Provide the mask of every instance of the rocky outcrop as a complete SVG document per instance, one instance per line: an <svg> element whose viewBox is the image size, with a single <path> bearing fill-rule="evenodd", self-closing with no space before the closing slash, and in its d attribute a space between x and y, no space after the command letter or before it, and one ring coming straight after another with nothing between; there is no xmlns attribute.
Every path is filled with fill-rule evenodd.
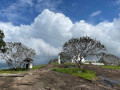
<svg viewBox="0 0 120 90"><path fill-rule="evenodd" d="M120 58L117 57L117 56L110 54L106 54L102 56L99 62L101 62L107 65L120 65Z"/></svg>

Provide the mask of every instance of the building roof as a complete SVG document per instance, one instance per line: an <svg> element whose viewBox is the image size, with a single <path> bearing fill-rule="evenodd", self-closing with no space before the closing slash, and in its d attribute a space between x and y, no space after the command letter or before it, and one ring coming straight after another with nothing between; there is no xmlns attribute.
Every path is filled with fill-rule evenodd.
<svg viewBox="0 0 120 90"><path fill-rule="evenodd" d="M26 58L26 59L22 61L29 62L34 61L34 60L30 58Z"/></svg>

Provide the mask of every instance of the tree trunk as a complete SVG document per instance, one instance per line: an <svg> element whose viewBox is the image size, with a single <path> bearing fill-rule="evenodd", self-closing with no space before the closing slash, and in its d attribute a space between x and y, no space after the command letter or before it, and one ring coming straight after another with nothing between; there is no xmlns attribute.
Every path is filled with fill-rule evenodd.
<svg viewBox="0 0 120 90"><path fill-rule="evenodd" d="M81 64L77 61L75 60L76 63L79 69L82 70Z"/></svg>
<svg viewBox="0 0 120 90"><path fill-rule="evenodd" d="M73 60L75 61L77 65L80 70L83 70L83 66L81 62L82 61L82 57L81 59L80 55L77 55L76 59ZM80 61L78 61L78 58L80 58Z"/></svg>

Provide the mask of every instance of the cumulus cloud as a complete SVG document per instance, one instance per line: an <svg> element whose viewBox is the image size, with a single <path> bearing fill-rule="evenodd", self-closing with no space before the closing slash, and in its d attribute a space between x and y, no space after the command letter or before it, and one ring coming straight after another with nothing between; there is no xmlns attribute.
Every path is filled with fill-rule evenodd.
<svg viewBox="0 0 120 90"><path fill-rule="evenodd" d="M0 29L4 31L5 35L5 41L21 42L29 47L31 47L35 49L37 53L36 62L38 64L46 63L47 62L52 58L57 58L57 54L62 50L62 47L64 43L65 42L73 37L77 37L86 36L86 35L101 41L107 48L107 52L110 53L114 54L118 56L119 56L120 52L120 47L119 49L120 43L120 39L119 41L120 35L119 36L120 30L120 19L118 18L115 19L111 22L105 21L98 23L100 24L94 25L90 24L83 20L81 20L78 22L73 23L70 19L70 18L61 13L55 13L47 9L45 9L42 13L38 15L30 25L24 25L16 26L9 22L8 23L0 22Z"/></svg>
<svg viewBox="0 0 120 90"><path fill-rule="evenodd" d="M69 31L73 24L71 20L67 17L64 15L60 13L56 13L52 12L47 9L46 9L39 15L35 18L34 22L29 25L25 25L15 26L11 23L6 23L0 22L0 29L4 31L6 38L5 36L5 41L21 42L26 45L35 49L37 53L37 56L44 57L44 59L45 61L47 57L48 59L48 54L53 57L56 57L59 52L61 51L61 47L67 39L68 40L72 35L70 31L69 33ZM35 33L38 32L40 33Z"/></svg>
<svg viewBox="0 0 120 90"><path fill-rule="evenodd" d="M90 17L94 17L100 15L101 13L101 11L97 11L92 13L91 12Z"/></svg>

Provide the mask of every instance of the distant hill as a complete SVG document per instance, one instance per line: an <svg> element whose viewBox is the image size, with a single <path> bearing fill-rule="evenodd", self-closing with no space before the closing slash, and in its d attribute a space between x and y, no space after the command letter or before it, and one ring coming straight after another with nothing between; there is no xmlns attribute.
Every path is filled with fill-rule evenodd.
<svg viewBox="0 0 120 90"><path fill-rule="evenodd" d="M117 56L110 54L106 54L101 57L99 62L101 62L107 65L120 65L120 58L117 57Z"/></svg>

